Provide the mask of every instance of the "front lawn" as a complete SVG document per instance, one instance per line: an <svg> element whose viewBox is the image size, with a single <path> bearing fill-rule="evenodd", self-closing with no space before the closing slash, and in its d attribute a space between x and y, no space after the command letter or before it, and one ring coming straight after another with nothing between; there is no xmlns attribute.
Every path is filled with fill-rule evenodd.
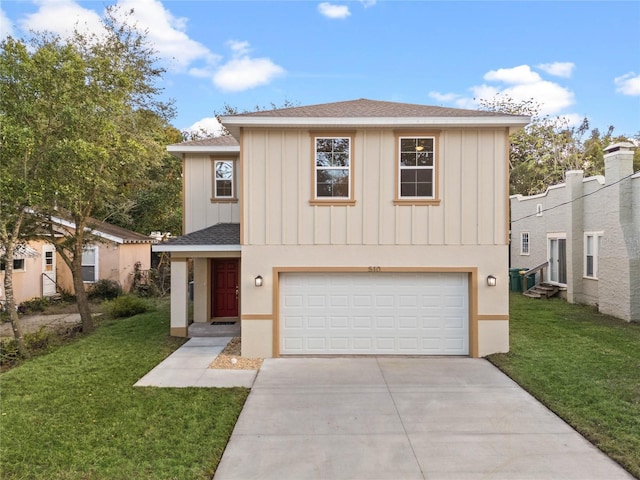
<svg viewBox="0 0 640 480"><path fill-rule="evenodd" d="M510 353L492 355L488 359L635 476L640 477L640 325L628 323L599 313L590 307L569 304L559 299L538 300L511 293L510 306Z"/></svg>
<svg viewBox="0 0 640 480"><path fill-rule="evenodd" d="M213 475L248 393L246 389L213 389L191 388L182 389L134 388L133 384L180 345L181 341L168 336L168 312L164 309L126 319L105 322L91 335L30 361L1 375L0 460L0 476L4 479L208 479Z"/></svg>

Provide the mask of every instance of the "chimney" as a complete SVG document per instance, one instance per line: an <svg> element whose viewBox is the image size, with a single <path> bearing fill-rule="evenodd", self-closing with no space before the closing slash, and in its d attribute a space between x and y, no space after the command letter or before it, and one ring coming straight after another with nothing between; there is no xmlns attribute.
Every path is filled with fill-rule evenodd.
<svg viewBox="0 0 640 480"><path fill-rule="evenodd" d="M610 145L604 149L605 175L606 184L611 184L633 174L633 167L634 145L629 142L621 142Z"/></svg>

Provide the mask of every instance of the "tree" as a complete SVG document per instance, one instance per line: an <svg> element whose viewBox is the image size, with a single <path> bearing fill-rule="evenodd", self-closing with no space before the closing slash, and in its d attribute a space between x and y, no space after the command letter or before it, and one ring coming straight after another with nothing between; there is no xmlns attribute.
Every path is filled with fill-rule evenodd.
<svg viewBox="0 0 640 480"><path fill-rule="evenodd" d="M129 195L126 201L122 201L109 205L104 209L97 212L96 216L112 223L147 235L152 231L169 232L175 235L181 235L182 228L182 160L170 154L165 150L159 161L151 165L145 174L145 182L128 191ZM176 128L166 125L163 129L163 136L158 140L164 145L182 142L182 133Z"/></svg>
<svg viewBox="0 0 640 480"><path fill-rule="evenodd" d="M629 140L623 136L613 137L614 126L610 126L605 134L601 135L598 129L591 130L589 139L583 140L584 135L589 131L589 122L585 117L577 128L569 125L566 119L555 117L540 117L540 105L532 99L518 102L507 96L498 95L491 100L480 100L480 108L487 111L532 116L532 121L528 126L510 136L511 145L510 156L510 194L531 195L544 192L548 186L563 182L565 173L570 170L583 170L586 176L604 174L604 148L612 143Z"/></svg>
<svg viewBox="0 0 640 480"><path fill-rule="evenodd" d="M9 38L0 44L0 155L0 229L0 259L5 265L4 283L6 306L10 316L12 328L21 356L28 356L17 312L13 287L13 265L14 251L37 233L37 224L29 209L42 203L45 186L44 175L46 168L43 152L47 147L46 139L55 134L46 114L48 99L41 94L44 78L35 74L49 55L43 51L40 56L30 54L26 45Z"/></svg>
<svg viewBox="0 0 640 480"><path fill-rule="evenodd" d="M85 246L96 239L90 235L92 213L127 200L128 194L144 181L148 166L162 158L164 146L160 140L165 123L158 120L169 118L173 114L172 105L156 100L160 90L155 83L165 71L156 66L156 60L144 34L128 23L131 12L120 17L117 8L108 8L101 32L83 33L76 29L70 39L44 33L35 33L28 47L23 41L8 39L2 44L3 52L14 50L22 52L21 56L7 55L9 77L2 79L13 87L13 101L25 103L18 116L6 115L9 125L25 125L31 138L38 137L37 162L45 167L38 172L37 180L42 186L42 198L30 206L49 232L44 238L56 245L56 250L71 271L84 331L92 331L93 325L82 277L82 256ZM74 228L59 229L55 221L58 217L73 222ZM19 67L22 60L31 67L27 70Z"/></svg>

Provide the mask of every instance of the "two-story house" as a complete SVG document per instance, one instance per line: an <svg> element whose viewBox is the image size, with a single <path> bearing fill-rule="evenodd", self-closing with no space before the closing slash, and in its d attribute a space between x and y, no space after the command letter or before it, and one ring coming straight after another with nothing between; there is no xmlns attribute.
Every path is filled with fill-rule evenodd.
<svg viewBox="0 0 640 480"><path fill-rule="evenodd" d="M232 135L168 146L169 151L184 158L184 236L154 248L171 253L172 284L171 303L171 335L188 335L188 264L193 261L193 321L240 318L243 356L353 354L468 355L475 357L508 350L509 313L508 298L508 175L509 133L526 125L530 117L363 99L222 117L222 122Z"/></svg>

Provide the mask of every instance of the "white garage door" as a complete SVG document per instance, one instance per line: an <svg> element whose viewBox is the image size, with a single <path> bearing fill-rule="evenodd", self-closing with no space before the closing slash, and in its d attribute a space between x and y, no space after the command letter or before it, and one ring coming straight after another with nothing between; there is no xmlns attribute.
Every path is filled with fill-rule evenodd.
<svg viewBox="0 0 640 480"><path fill-rule="evenodd" d="M372 354L467 355L469 350L467 273L282 273L280 277L280 354Z"/></svg>

